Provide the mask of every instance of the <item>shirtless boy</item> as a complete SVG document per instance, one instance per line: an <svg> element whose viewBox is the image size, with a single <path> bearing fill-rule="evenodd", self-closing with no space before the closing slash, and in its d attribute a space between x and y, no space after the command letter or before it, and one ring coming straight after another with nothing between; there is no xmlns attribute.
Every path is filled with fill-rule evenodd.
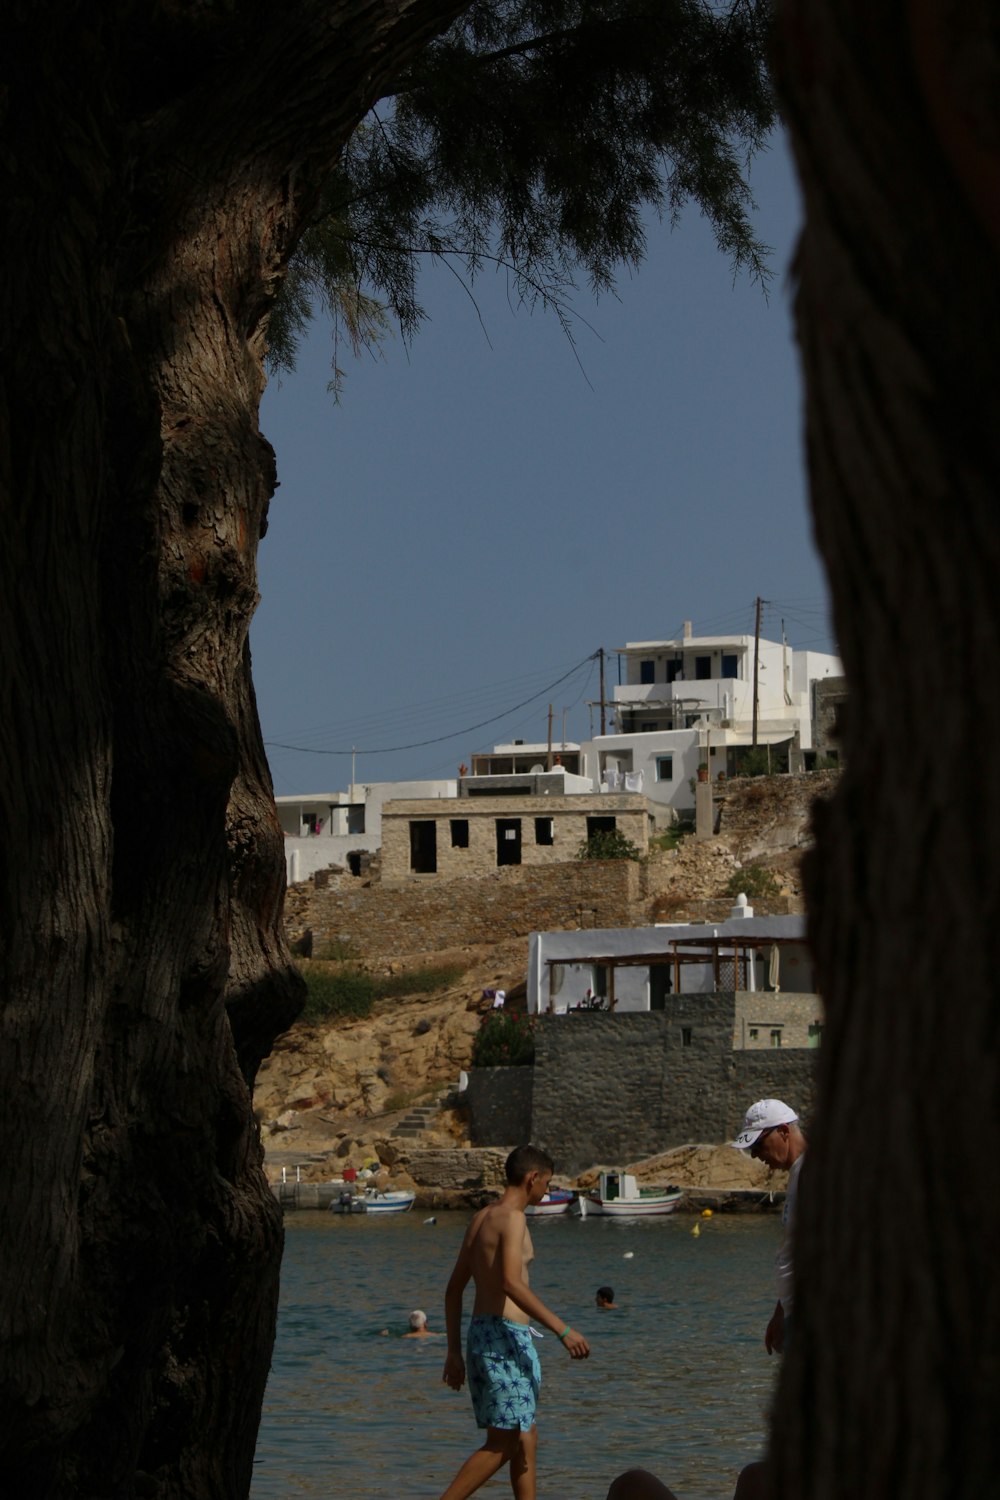
<svg viewBox="0 0 1000 1500"><path fill-rule="evenodd" d="M588 1341L552 1313L528 1287L528 1265L534 1254L524 1209L543 1198L554 1169L550 1157L530 1144L513 1150L505 1165L507 1186L500 1200L477 1213L471 1221L446 1290L445 1303L448 1350L442 1379L453 1389L460 1390L467 1375L478 1427L486 1429L485 1444L468 1458L440 1500L465 1500L508 1462L515 1500L536 1500L536 1442L535 1409L542 1376L528 1325L531 1320L554 1332L575 1360L589 1356ZM466 1345L467 1365L461 1354L462 1294L471 1277L477 1288Z"/></svg>

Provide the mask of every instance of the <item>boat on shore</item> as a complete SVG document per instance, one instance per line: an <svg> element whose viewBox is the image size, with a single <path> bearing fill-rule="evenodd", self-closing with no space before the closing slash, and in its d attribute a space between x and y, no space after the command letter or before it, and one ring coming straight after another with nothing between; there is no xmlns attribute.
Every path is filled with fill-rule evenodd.
<svg viewBox="0 0 1000 1500"><path fill-rule="evenodd" d="M597 1186L576 1196L575 1211L582 1219L593 1214L625 1219L668 1214L674 1210L683 1197L682 1190L672 1186L639 1187L634 1176L618 1169L601 1172Z"/></svg>
<svg viewBox="0 0 1000 1500"><path fill-rule="evenodd" d="M572 1189L554 1188L550 1187L538 1204L530 1204L524 1209L527 1217L548 1217L568 1213L577 1195Z"/></svg>

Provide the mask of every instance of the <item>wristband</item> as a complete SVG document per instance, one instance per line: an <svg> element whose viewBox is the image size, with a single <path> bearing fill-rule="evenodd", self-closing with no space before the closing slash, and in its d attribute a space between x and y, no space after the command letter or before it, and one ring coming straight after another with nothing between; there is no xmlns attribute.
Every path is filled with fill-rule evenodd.
<svg viewBox="0 0 1000 1500"><path fill-rule="evenodd" d="M571 1327L568 1323L557 1337L562 1341L564 1341L566 1336L571 1330Z"/></svg>

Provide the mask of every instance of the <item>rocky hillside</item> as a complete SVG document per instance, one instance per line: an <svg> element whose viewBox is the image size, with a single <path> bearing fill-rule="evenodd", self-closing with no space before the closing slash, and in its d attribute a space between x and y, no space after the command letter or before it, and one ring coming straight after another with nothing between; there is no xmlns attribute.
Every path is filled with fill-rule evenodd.
<svg viewBox="0 0 1000 1500"><path fill-rule="evenodd" d="M331 1164L379 1159L404 1177L405 1159L416 1134L424 1147L467 1148L462 1113L446 1108L414 1116L414 1107L453 1092L461 1070L469 1066L473 1038L487 1002L483 990L503 987L509 994L525 981L527 937L499 921L484 942L480 922L460 945L437 943L432 921L421 926L420 946L390 958L366 955L360 942L349 960L314 958L304 965L313 974L352 968L382 979L445 963L458 974L445 989L377 1001L365 1019L299 1021L278 1043L259 1074L254 1103L265 1133L269 1174L273 1177L284 1164L308 1162L307 1175L329 1177ZM743 871L749 884L754 866L772 872L776 895L753 901L758 912L801 910L800 858L809 841L810 807L816 795L828 795L836 779L831 772L802 777L780 777L730 782L725 788L718 837L702 843L683 837L676 848L655 852L638 873L628 915L633 926L660 920L716 920L726 916L734 898L723 891ZM327 913L341 879L356 922L361 882L333 874L316 885L311 881L289 892L289 935L294 941L316 925L310 915L321 899ZM457 888L449 887L447 933L455 933ZM740 1159L731 1151L719 1170L732 1172ZM692 1158L703 1177L712 1175L704 1159ZM571 907L563 925L576 925ZM679 1162L670 1180L682 1181ZM411 1115L418 1127L405 1125Z"/></svg>

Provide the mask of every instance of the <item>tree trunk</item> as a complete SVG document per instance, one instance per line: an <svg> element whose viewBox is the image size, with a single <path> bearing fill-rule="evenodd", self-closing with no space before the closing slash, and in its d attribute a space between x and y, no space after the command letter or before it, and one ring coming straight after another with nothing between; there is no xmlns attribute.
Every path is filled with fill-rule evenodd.
<svg viewBox="0 0 1000 1500"><path fill-rule="evenodd" d="M10 1158L0 1272L0 1471L4 1492L27 1497L234 1497L246 1494L274 1326L282 1226L264 1179L249 1093L257 1063L298 1010L300 988L280 932L284 858L251 686L246 632L256 600L255 556L274 482L273 454L258 430L263 324L282 268L332 163L386 80L465 6L440 0L311 0L218 6L18 3L5 13L7 150L0 162L8 221L2 314L0 636L4 678L0 730L3 1052L0 1118Z"/></svg>
<svg viewBox="0 0 1000 1500"><path fill-rule="evenodd" d="M843 781L821 819L809 873L810 921L826 1008L817 1116L801 1185L795 1332L776 1401L772 1449L779 1497L931 1500L992 1494L1000 1469L996 1417L1000 1393L1000 1194L992 1159L1000 1132L1000 1014L992 939L1000 926L1000 784L988 765L1000 720L994 677L1000 653L1000 406L995 369L1000 307L1000 73L995 8L949 6L925 0L879 8L840 0L785 0L779 15L776 68L805 195L806 223L797 259L797 321L806 381L809 466L816 532L831 582L837 633L850 687Z"/></svg>

